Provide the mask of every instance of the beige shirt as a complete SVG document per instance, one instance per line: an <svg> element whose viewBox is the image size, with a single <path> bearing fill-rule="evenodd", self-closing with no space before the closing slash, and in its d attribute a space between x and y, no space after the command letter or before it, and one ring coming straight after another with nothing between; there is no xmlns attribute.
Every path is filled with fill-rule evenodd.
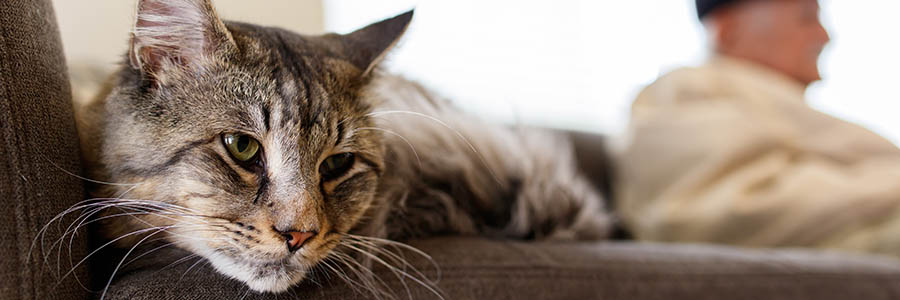
<svg viewBox="0 0 900 300"><path fill-rule="evenodd" d="M663 76L640 93L633 105L630 127L619 153L618 205L624 221L639 239L656 241L709 242L758 247L788 246L815 247L885 253L900 256L900 149L873 132L814 110L804 102L804 86L763 66L718 56L699 68L684 68Z"/></svg>

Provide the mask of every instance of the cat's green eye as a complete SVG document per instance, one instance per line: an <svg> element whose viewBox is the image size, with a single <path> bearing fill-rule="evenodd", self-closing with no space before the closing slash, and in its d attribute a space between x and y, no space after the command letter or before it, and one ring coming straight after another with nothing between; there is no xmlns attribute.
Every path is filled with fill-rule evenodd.
<svg viewBox="0 0 900 300"><path fill-rule="evenodd" d="M241 162L248 162L256 158L260 149L260 145L257 140L247 135L239 134L225 134L222 136L224 145L232 156L232 157Z"/></svg>
<svg viewBox="0 0 900 300"><path fill-rule="evenodd" d="M324 180L333 180L345 174L352 167L355 158L352 153L339 153L331 156L325 159L320 166L319 170L320 174Z"/></svg>

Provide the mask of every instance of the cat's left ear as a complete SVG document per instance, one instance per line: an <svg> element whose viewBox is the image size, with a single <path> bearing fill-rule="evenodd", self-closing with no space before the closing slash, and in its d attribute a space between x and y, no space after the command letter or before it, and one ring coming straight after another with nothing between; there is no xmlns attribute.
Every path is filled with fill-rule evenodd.
<svg viewBox="0 0 900 300"><path fill-rule="evenodd" d="M236 47L231 35L217 15L210 0L139 0L137 6L136 21L132 32L129 55L129 61L132 67L140 70L153 81L162 80L166 72L174 69L201 70L203 65L214 56L231 51L235 51Z"/></svg>
<svg viewBox="0 0 900 300"><path fill-rule="evenodd" d="M402 14L370 25L343 36L342 39L349 49L347 54L350 61L357 67L363 71L362 76L368 75L374 68L396 44L400 39L407 29L413 17L414 11L413 9Z"/></svg>

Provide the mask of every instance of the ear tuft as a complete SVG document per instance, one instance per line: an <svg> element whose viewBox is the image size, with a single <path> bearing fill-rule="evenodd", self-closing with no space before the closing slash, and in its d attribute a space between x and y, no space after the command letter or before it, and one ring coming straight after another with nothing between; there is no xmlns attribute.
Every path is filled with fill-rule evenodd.
<svg viewBox="0 0 900 300"><path fill-rule="evenodd" d="M394 46L400 39L407 29L413 17L414 11L413 9L402 14L367 26L344 36L343 38L348 47L350 61L360 69L364 70L363 76L369 74L374 68Z"/></svg>
<svg viewBox="0 0 900 300"><path fill-rule="evenodd" d="M156 74L169 67L194 67L201 63L203 58L211 55L234 42L224 24L217 16L209 0L139 0L137 8L136 20L132 33L129 54L131 66L148 74Z"/></svg>

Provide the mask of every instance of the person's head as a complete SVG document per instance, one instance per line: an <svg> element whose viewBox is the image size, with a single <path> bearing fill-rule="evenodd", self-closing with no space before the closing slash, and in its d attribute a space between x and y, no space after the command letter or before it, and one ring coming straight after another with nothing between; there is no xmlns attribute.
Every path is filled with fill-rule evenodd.
<svg viewBox="0 0 900 300"><path fill-rule="evenodd" d="M817 63L820 52L829 40L829 36L819 21L819 5L817 0L742 0L723 5L702 16L702 20L707 27L714 51L724 55L743 59L767 66L785 74L806 85L820 79Z"/></svg>

